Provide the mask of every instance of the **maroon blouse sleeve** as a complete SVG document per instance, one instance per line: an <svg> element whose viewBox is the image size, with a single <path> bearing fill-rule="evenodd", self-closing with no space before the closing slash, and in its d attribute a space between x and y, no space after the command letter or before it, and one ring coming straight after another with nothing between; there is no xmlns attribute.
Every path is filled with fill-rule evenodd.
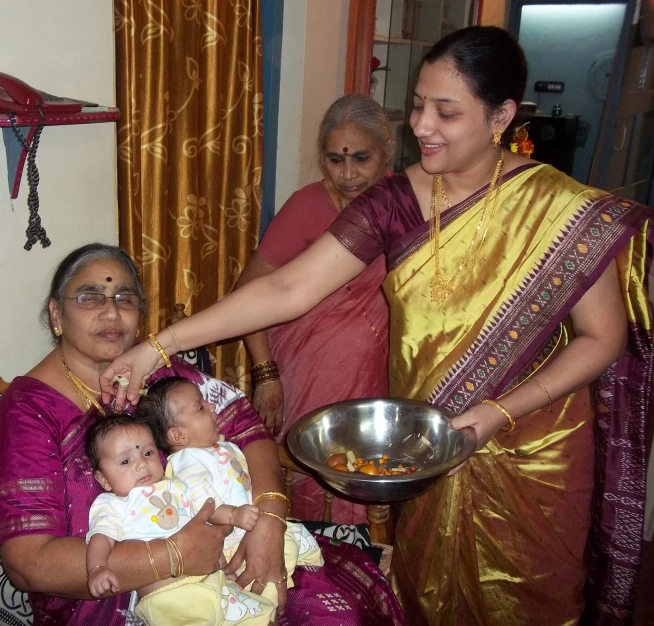
<svg viewBox="0 0 654 626"><path fill-rule="evenodd" d="M61 436L58 430L51 399L42 394L30 393L29 385L30 379L22 378L20 382L15 382L0 399L0 439L3 451L0 456L0 545L12 537L31 534L67 535L67 528L64 495L65 491L63 465L59 447Z"/></svg>
<svg viewBox="0 0 654 626"><path fill-rule="evenodd" d="M403 173L383 179L374 186L354 199L340 214L328 230L340 243L361 260L368 264L375 260L381 253L387 253L394 241L405 234L407 230L418 226L424 222L414 194L407 176Z"/></svg>

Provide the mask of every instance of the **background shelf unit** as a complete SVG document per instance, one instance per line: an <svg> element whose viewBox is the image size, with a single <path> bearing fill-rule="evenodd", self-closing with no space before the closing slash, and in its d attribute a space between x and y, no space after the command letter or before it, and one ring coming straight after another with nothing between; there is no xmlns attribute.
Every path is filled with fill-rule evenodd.
<svg viewBox="0 0 654 626"><path fill-rule="evenodd" d="M413 89L417 76L417 71L424 54L441 38L450 32L474 23L477 12L478 0L377 0L372 54L380 60L380 67L387 69L376 71L373 75L377 82L372 95L386 110L393 113L390 124L395 136L396 149L392 168L396 171L403 171L409 165L418 161L421 157L418 145L409 126L409 120L413 99Z"/></svg>

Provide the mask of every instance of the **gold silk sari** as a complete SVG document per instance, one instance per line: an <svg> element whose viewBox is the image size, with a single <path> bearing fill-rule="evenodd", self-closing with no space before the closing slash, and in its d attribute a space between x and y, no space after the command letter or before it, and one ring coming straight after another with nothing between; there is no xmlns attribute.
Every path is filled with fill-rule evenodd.
<svg viewBox="0 0 654 626"><path fill-rule="evenodd" d="M390 396L422 399L460 414L485 398L495 398L521 382L567 344L572 332L567 315L612 260L616 259L630 326L629 346L623 357L594 384L555 403L551 412L540 410L519 419L513 433L503 432L472 457L461 471L405 506L399 522L391 571L392 584L412 624L450 626L455 624L564 626L578 623L584 612L584 623L597 623L603 615L616 624L628 623L639 569L644 493L645 424L652 378L651 320L647 296L648 236L650 209L583 186L547 165L522 168L504 178L497 208L482 251L457 279L454 293L444 303L433 303L429 295L435 267L426 229L390 259L391 269L384 286L391 307ZM484 190L442 214L440 240L441 273L447 281L468 250L483 209Z"/></svg>

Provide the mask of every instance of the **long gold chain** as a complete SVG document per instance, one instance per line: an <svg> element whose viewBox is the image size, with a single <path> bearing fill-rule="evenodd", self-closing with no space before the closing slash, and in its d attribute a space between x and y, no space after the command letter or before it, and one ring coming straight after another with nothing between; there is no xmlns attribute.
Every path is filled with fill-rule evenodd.
<svg viewBox="0 0 654 626"><path fill-rule="evenodd" d="M440 257L440 224L441 208L443 204L449 206L441 174L436 174L433 179L430 209L429 235L432 255L434 262L434 275L431 285L431 301L441 304L450 297L455 290L455 283L461 276L464 270L469 274L473 271L481 256L489 226L492 222L496 209L499 197L503 174L504 158L503 150L500 150L500 155L484 199L482 211L474 233L467 250L450 279L443 278L441 274ZM496 192L490 216L482 236L477 250L473 253L473 249L484 224L492 192Z"/></svg>
<svg viewBox="0 0 654 626"><path fill-rule="evenodd" d="M347 200L341 192L337 189L337 195L338 201L339 211L342 211L348 203Z"/></svg>
<svg viewBox="0 0 654 626"><path fill-rule="evenodd" d="M65 361L63 355L63 351L60 351L60 358L67 377L75 389L82 400L85 410L88 410L91 406L95 406L102 415L105 415L105 412L99 403L96 398L101 392L93 389L87 385L73 373Z"/></svg>

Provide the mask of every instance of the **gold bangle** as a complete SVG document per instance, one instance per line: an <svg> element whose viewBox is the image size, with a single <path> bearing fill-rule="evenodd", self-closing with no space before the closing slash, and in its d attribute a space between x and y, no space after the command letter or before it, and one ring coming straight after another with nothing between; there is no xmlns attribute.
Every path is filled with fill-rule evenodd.
<svg viewBox="0 0 654 626"><path fill-rule="evenodd" d="M181 551L177 545L172 539L168 538L167 540L172 546L175 551L176 555L178 559L179 572L178 576L183 575L184 571L184 565L183 556Z"/></svg>
<svg viewBox="0 0 654 626"><path fill-rule="evenodd" d="M149 559L156 581L160 581L160 577L157 570L155 561L152 552L150 541L146 541L146 547Z"/></svg>
<svg viewBox="0 0 654 626"><path fill-rule="evenodd" d="M494 400L488 399L484 399L481 404L487 404L493 406L499 410L505 415L509 422L509 425L502 428L502 430L509 432L513 431L515 427L515 421L508 410L505 407Z"/></svg>
<svg viewBox="0 0 654 626"><path fill-rule="evenodd" d="M275 500L283 502L288 506L290 505L289 498L288 500L287 496L280 492L270 491L272 492L262 492L254 499L253 503L256 507L256 505L265 500Z"/></svg>
<svg viewBox="0 0 654 626"><path fill-rule="evenodd" d="M237 506L233 505L232 506L229 517L229 525L234 525L232 521L232 516Z"/></svg>
<svg viewBox="0 0 654 626"><path fill-rule="evenodd" d="M268 378L264 380L257 380L253 379L253 383L254 387L259 387L269 383L279 381L281 377L278 376L274 377Z"/></svg>
<svg viewBox="0 0 654 626"><path fill-rule="evenodd" d="M169 358L163 349L161 345L157 339L154 333L152 333L147 336L149 341L152 346L157 352L167 368L171 368L171 362Z"/></svg>
<svg viewBox="0 0 654 626"><path fill-rule="evenodd" d="M253 373L265 370L266 369L277 369L276 361L272 360L268 360L258 363L250 368L252 373Z"/></svg>
<svg viewBox="0 0 654 626"><path fill-rule="evenodd" d="M169 558L170 574L171 578L175 578L179 575L176 568L173 557L173 550L169 544L167 539L164 539Z"/></svg>
<svg viewBox="0 0 654 626"><path fill-rule="evenodd" d="M177 553L173 547L173 545L170 539L166 538L165 541L167 551L168 551L170 567L170 574L172 578L178 578L181 574L181 569ZM175 564L175 560L177 557L177 564Z"/></svg>
<svg viewBox="0 0 654 626"><path fill-rule="evenodd" d="M530 378L526 381L535 383L539 386L540 386L547 396L548 397L549 405L548 409L546 409L547 413L552 411L552 399L546 387L538 380L534 378Z"/></svg>
<svg viewBox="0 0 654 626"><path fill-rule="evenodd" d="M100 568L107 567L109 566L100 564L92 567L87 571L87 580L90 576L90 575L93 571L94 570Z"/></svg>
<svg viewBox="0 0 654 626"><path fill-rule="evenodd" d="M167 327L170 331L173 338L175 342L176 353L181 351L180 350L179 343L173 329L172 325Z"/></svg>
<svg viewBox="0 0 654 626"><path fill-rule="evenodd" d="M277 519L284 525L285 529L287 529L287 524L286 520L279 515L276 514L271 512L265 511L260 511L259 514L262 515L267 515L273 517Z"/></svg>

